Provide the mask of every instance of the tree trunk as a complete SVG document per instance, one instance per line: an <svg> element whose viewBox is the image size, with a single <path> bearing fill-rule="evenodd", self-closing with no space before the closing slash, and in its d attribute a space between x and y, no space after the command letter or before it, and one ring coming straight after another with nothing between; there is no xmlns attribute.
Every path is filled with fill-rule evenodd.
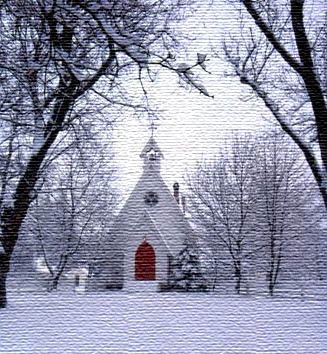
<svg viewBox="0 0 327 354"><path fill-rule="evenodd" d="M59 282L59 280L60 276L56 275L56 277L50 280L48 286L48 292L53 292L51 291L57 290Z"/></svg>
<svg viewBox="0 0 327 354"><path fill-rule="evenodd" d="M274 278L274 265L272 261L271 260L271 265L267 275L268 279L268 287L269 295L272 296L274 295L274 289L275 285L273 280Z"/></svg>
<svg viewBox="0 0 327 354"><path fill-rule="evenodd" d="M40 170L43 162L47 154L57 137L60 131L66 115L73 103L73 97L78 81L74 81L68 88L63 81L59 86L61 89L56 102L52 116L51 124L45 134L47 137L43 145L38 152L31 156L26 166L25 172L19 179L16 189L13 202L13 207L4 208L1 216L2 244L6 255L0 259L1 298L4 301L0 302L0 307L6 307L6 280L9 270L10 260L19 235L19 231L28 211L30 205L32 201L31 194L39 177Z"/></svg>
<svg viewBox="0 0 327 354"><path fill-rule="evenodd" d="M2 244L4 251L4 253L0 255L0 308L5 308L7 304L6 286L6 282L7 278L10 268L10 260L14 250L18 237L18 232L23 220L19 222L19 218L14 213L14 209L8 208L10 209L5 209L2 215L1 225L2 231Z"/></svg>
<svg viewBox="0 0 327 354"><path fill-rule="evenodd" d="M54 290L57 290L59 282L60 279L64 271L67 264L68 258L68 254L67 256L66 254L61 256L60 262L57 273L53 276L50 282L48 287L48 291L50 292Z"/></svg>
<svg viewBox="0 0 327 354"><path fill-rule="evenodd" d="M307 36L304 21L304 15L303 11L304 5L304 1L292 0L291 3L291 17L294 34L299 56L302 64L298 71L303 80L311 102L315 118L318 138L323 166L324 166L323 181L325 189L326 187L327 157L327 109L323 91L315 70L314 62L311 55L312 51L309 40Z"/></svg>
<svg viewBox="0 0 327 354"><path fill-rule="evenodd" d="M9 273L9 258L7 254L6 253L2 253L1 255L0 253L0 308L5 308L7 304L7 303L6 282L8 273Z"/></svg>
<svg viewBox="0 0 327 354"><path fill-rule="evenodd" d="M272 296L273 296L274 288L274 280L275 260L275 239L274 230L270 236L270 268L268 272L268 283L269 295ZM273 226L275 230L275 225L273 225Z"/></svg>
<svg viewBox="0 0 327 354"><path fill-rule="evenodd" d="M19 224L19 215L14 213L14 209L10 208L5 208L1 216L1 220L2 238L1 242L4 252L0 256L0 308L5 308L7 304L6 284L7 278L10 268L10 259L17 241L17 237L14 236L19 234L18 233L21 222Z"/></svg>
<svg viewBox="0 0 327 354"><path fill-rule="evenodd" d="M238 295L240 294L241 286L242 275L241 274L241 270L238 266L235 270L235 277L236 281L235 286L235 290Z"/></svg>
<svg viewBox="0 0 327 354"><path fill-rule="evenodd" d="M303 81L310 100L315 120L322 167L320 167L314 155L302 138L297 136L290 127L291 125L285 123L276 116L280 113L276 109L272 108L265 98L246 77L242 77L242 82L248 84L264 101L266 105L277 119L282 128L293 140L303 152L317 182L324 204L327 211L327 108L324 96L324 91L319 81L316 67L312 57L313 48L310 43L306 30L304 20L305 19L304 12L305 0L290 0L290 10L291 20L296 46L300 60L295 59L284 47L261 15L256 6L256 2L252 0L243 0L243 4L248 12L254 20L257 26L286 63L295 71L299 74Z"/></svg>
<svg viewBox="0 0 327 354"><path fill-rule="evenodd" d="M217 280L217 275L215 275L211 289L212 289L212 292L214 292L216 288Z"/></svg>

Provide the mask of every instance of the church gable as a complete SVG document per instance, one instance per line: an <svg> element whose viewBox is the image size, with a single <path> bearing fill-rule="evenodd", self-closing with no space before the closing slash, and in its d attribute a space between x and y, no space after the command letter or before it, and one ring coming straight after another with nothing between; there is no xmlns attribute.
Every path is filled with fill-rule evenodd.
<svg viewBox="0 0 327 354"><path fill-rule="evenodd" d="M166 185L160 176L155 179L150 179L147 175L143 175L137 184L129 198L118 216L114 226L115 232L123 231L125 232L137 224L144 216L144 211L146 211L160 233L162 234L169 246L179 245L183 244L184 240L192 231L191 227L186 220L179 206Z"/></svg>

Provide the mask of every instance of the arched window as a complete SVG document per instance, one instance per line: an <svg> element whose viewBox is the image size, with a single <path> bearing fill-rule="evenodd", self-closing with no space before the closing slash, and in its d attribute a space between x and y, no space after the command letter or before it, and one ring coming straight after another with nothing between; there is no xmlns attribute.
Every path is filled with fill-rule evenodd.
<svg viewBox="0 0 327 354"><path fill-rule="evenodd" d="M135 258L135 280L156 280L155 273L155 252L153 248L147 241L143 241L136 251Z"/></svg>

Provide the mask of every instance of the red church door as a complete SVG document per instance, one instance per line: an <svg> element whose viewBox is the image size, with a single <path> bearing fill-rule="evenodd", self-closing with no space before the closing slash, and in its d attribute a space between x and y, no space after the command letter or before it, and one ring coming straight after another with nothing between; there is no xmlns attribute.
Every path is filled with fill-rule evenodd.
<svg viewBox="0 0 327 354"><path fill-rule="evenodd" d="M135 280L155 280L155 253L153 248L147 241L143 241L141 245L137 249L135 257Z"/></svg>

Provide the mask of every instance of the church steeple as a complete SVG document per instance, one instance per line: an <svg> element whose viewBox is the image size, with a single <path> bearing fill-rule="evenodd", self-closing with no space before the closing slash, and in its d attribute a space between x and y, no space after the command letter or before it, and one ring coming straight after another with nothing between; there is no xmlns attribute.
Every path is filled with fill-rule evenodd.
<svg viewBox="0 0 327 354"><path fill-rule="evenodd" d="M141 159L142 157L144 161L144 163L143 167L144 171L155 172L159 173L160 171L160 162L163 157L163 155L157 143L154 139L152 135L151 137L145 146L140 155Z"/></svg>

